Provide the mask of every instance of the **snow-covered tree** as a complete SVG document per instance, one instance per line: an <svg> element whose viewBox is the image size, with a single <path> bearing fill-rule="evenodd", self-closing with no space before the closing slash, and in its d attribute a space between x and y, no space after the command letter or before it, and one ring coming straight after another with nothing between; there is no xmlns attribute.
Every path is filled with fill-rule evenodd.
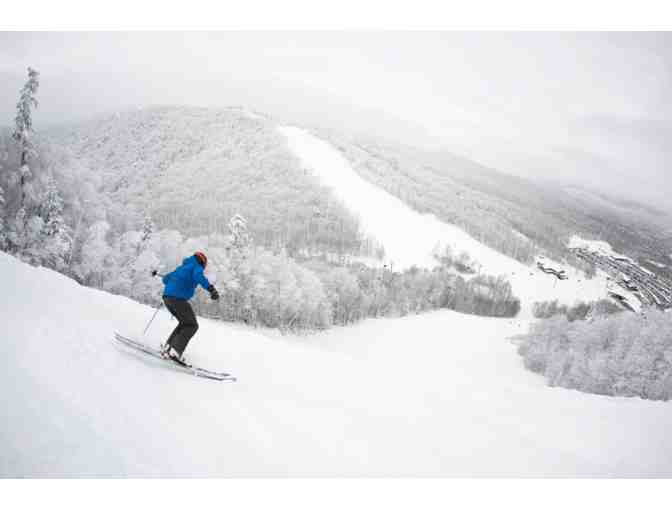
<svg viewBox="0 0 672 510"><path fill-rule="evenodd" d="M600 394L634 396L651 399L668 400L672 398L672 315L658 310L647 310L646 316L628 313L621 313L598 317L591 321L570 321L562 315L533 323L529 333L520 337L518 352L522 355L526 368L544 375L550 385L571 388Z"/></svg>
<svg viewBox="0 0 672 510"><path fill-rule="evenodd" d="M105 288L119 294L130 295L134 279L134 271L133 264L139 255L141 242L141 233L137 231L130 231L114 237L109 254L109 259L110 265L116 269L105 282Z"/></svg>
<svg viewBox="0 0 672 510"><path fill-rule="evenodd" d="M81 260L77 271L82 279L87 283L97 287L102 288L109 274L111 249L107 241L107 235L111 226L105 221L98 221L89 227L87 236L83 244L81 251Z"/></svg>
<svg viewBox="0 0 672 510"><path fill-rule="evenodd" d="M25 210L22 206L17 212L14 218L12 218L7 228L8 236L8 241L14 252L18 248L24 246L24 234L26 223L25 217L26 215Z"/></svg>
<svg viewBox="0 0 672 510"><path fill-rule="evenodd" d="M71 250L72 240L70 229L66 224L63 218L63 214L64 204L53 176L50 176L47 182L47 187L45 192L40 211L40 215L43 223L40 241L42 245L43 254L42 258L44 263L50 267L61 270L66 266L66 259Z"/></svg>
<svg viewBox="0 0 672 510"><path fill-rule="evenodd" d="M11 137L19 144L21 157L19 172L19 177L21 189L21 207L24 207L26 182L30 179L31 173L28 164L30 158L36 155L34 146L31 140L32 126L32 109L37 107L38 103L35 97L39 87L39 73L35 70L29 67L28 70L28 80L22 88L20 98L17 104L17 113L15 119L15 127Z"/></svg>
<svg viewBox="0 0 672 510"><path fill-rule="evenodd" d="M151 271L160 267L161 263L151 244L146 246L135 259L132 263L131 267L132 277L130 293L131 297L142 302L153 303L159 301L161 294L161 280L156 278L152 278Z"/></svg>
<svg viewBox="0 0 672 510"><path fill-rule="evenodd" d="M67 255L71 249L72 240L70 230L63 217L64 204L54 177L50 176L47 180L45 190L32 208L33 213L29 215L26 211L26 207L21 207L7 226L7 244L11 251L27 262L37 265L44 265L61 271L65 269Z"/></svg>
<svg viewBox="0 0 672 510"><path fill-rule="evenodd" d="M359 302L361 298L361 291L357 279L345 268L338 267L333 269L322 276L322 281L327 295L332 305L332 315L333 323L344 325L352 321L354 317L358 312Z"/></svg>
<svg viewBox="0 0 672 510"><path fill-rule="evenodd" d="M156 229L151 217L149 214L146 214L143 222L141 242L145 245L151 239L152 235Z"/></svg>
<svg viewBox="0 0 672 510"><path fill-rule="evenodd" d="M114 268L104 285L106 289L116 293L129 296L140 301L154 303L159 295L160 280L152 278L151 271L160 267L161 263L156 253L158 249L158 243L152 242L150 237L145 238L144 232L134 231L128 231L117 237L112 244L109 256L110 267Z"/></svg>
<svg viewBox="0 0 672 510"><path fill-rule="evenodd" d="M230 233L233 247L238 250L242 250L246 248L251 244L252 240L248 227L246 219L241 214L235 214L231 219L228 226Z"/></svg>
<svg viewBox="0 0 672 510"><path fill-rule="evenodd" d="M249 263L253 251L252 244L252 239L248 229L247 222L243 216L239 214L235 214L230 220L228 226L229 232L228 255L238 283L244 288L250 288L249 278L251 271Z"/></svg>
<svg viewBox="0 0 672 510"><path fill-rule="evenodd" d="M7 241L5 227L5 207L4 190L0 184L0 250L5 250L7 246Z"/></svg>
<svg viewBox="0 0 672 510"><path fill-rule="evenodd" d="M28 262L37 265L40 261L41 235L43 227L43 219L38 215L28 216L25 208L21 207L17 212L14 218L10 221L8 231L8 239L12 252L17 253L19 257Z"/></svg>

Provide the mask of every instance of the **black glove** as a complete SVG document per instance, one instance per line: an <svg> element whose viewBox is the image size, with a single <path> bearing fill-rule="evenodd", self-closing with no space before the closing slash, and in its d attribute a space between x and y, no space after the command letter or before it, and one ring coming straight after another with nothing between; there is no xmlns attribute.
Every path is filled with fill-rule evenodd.
<svg viewBox="0 0 672 510"><path fill-rule="evenodd" d="M207 289L210 294L211 298L211 299L217 301L219 298L219 294L215 288L211 283Z"/></svg>
<svg viewBox="0 0 672 510"><path fill-rule="evenodd" d="M152 270L151 272L151 276L153 277L157 276L158 273L157 270Z"/></svg>

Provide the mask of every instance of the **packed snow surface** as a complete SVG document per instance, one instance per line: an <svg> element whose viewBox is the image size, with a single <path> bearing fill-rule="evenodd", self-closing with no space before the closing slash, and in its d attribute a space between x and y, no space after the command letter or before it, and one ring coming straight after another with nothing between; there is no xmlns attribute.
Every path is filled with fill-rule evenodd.
<svg viewBox="0 0 672 510"><path fill-rule="evenodd" d="M282 125L279 130L287 139L290 148L307 168L311 170L359 218L365 233L376 239L384 246L387 257L395 269L402 269L415 265L419 267L431 267L437 264L432 254L437 246L450 246L454 254L467 253L479 264L483 273L495 276L505 276L512 286L515 295L520 298L524 316L530 316L533 302L557 299L561 303L574 304L577 300L594 301L605 297L607 281L604 273L599 271L593 279L587 280L581 272L567 265L553 262L553 268L564 269L569 279L562 281L551 275L539 272L535 267L527 266L483 244L458 227L441 221L431 214L420 214L399 199L359 176L346 159L329 143L300 128Z"/></svg>
<svg viewBox="0 0 672 510"><path fill-rule="evenodd" d="M0 279L3 283L0 312L4 333L0 348L0 384L3 400L0 409L0 477L143 476L622 476L669 477L672 473L672 404L601 396L545 386L543 378L525 370L508 336L524 330L528 324L519 320L479 318L445 311L399 319L378 319L309 336L288 336L204 319L187 352L192 361L208 368L228 370L240 378L235 384L210 381L169 369L162 362L114 343L114 330L138 337L154 311L126 298L87 288L51 270L32 267L0 252ZM156 346L176 324L161 310L145 339Z"/></svg>

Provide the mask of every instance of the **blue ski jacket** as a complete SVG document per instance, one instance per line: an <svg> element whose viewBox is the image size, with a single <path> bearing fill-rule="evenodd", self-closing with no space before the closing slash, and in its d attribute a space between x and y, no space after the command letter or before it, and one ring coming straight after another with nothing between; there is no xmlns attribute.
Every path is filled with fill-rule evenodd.
<svg viewBox="0 0 672 510"><path fill-rule="evenodd" d="M165 286L164 292L163 296L172 297L178 299L188 300L193 297L196 287L199 283L206 290L211 285L203 273L203 267L200 265L195 256L191 256L184 259L181 265L172 272L163 276L162 280Z"/></svg>

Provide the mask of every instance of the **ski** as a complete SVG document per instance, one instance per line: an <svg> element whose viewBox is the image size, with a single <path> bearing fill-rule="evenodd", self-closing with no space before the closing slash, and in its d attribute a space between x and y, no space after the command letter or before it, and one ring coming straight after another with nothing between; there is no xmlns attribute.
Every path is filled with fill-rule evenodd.
<svg viewBox="0 0 672 510"><path fill-rule="evenodd" d="M233 382L238 380L230 374L222 372L217 372L198 367L188 364L182 364L164 357L159 350L150 346L127 337L115 332L114 337L119 343L137 350L163 361L175 369L182 372L191 374L198 377L206 378L221 381L229 381Z"/></svg>

